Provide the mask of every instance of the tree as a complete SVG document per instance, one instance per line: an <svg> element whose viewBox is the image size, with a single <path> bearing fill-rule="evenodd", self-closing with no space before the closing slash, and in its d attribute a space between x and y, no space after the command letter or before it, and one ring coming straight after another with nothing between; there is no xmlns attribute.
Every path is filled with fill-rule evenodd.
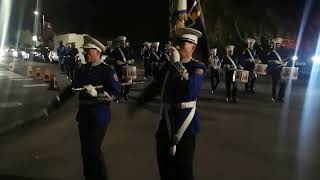
<svg viewBox="0 0 320 180"><path fill-rule="evenodd" d="M19 47L26 48L32 47L33 42L32 40L32 36L33 36L30 30L22 30L20 33L20 38L18 40Z"/></svg>

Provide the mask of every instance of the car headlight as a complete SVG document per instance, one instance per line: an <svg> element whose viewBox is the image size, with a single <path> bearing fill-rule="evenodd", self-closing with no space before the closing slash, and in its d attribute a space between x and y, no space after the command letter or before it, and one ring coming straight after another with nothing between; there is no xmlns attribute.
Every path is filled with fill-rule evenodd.
<svg viewBox="0 0 320 180"><path fill-rule="evenodd" d="M298 57L296 55L292 57L293 62L294 61L298 60Z"/></svg>
<svg viewBox="0 0 320 180"><path fill-rule="evenodd" d="M313 62L315 62L320 63L320 56L313 56L312 58Z"/></svg>
<svg viewBox="0 0 320 180"><path fill-rule="evenodd" d="M4 56L5 55L5 51L2 49L0 49L0 57Z"/></svg>
<svg viewBox="0 0 320 180"><path fill-rule="evenodd" d="M14 57L18 57L18 52L17 51L13 51L12 54Z"/></svg>

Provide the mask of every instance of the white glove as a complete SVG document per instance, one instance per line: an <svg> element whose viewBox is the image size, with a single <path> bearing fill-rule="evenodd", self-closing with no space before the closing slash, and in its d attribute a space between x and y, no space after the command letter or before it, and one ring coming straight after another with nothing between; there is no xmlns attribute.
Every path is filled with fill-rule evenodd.
<svg viewBox="0 0 320 180"><path fill-rule="evenodd" d="M130 59L132 60L128 60L127 63L128 64L130 65L134 63L134 59Z"/></svg>
<svg viewBox="0 0 320 180"><path fill-rule="evenodd" d="M241 65L239 66L240 70L243 70L244 69Z"/></svg>
<svg viewBox="0 0 320 180"><path fill-rule="evenodd" d="M262 64L262 61L259 59L257 59L255 63L258 64Z"/></svg>
<svg viewBox="0 0 320 180"><path fill-rule="evenodd" d="M95 88L95 87L90 84L89 85L83 86L86 90L86 92L92 96L93 97L97 97L97 92Z"/></svg>
<svg viewBox="0 0 320 180"><path fill-rule="evenodd" d="M228 70L232 67L228 64L223 67L227 70Z"/></svg>
<svg viewBox="0 0 320 180"><path fill-rule="evenodd" d="M180 55L176 48L172 46L168 49L169 55L169 59L171 63L181 62L180 61Z"/></svg>
<svg viewBox="0 0 320 180"><path fill-rule="evenodd" d="M175 47L170 47L169 50L169 59L172 64L173 65L175 70L178 72L182 79L184 79L188 80L189 78L189 74L186 69L180 61L180 55L178 51Z"/></svg>
<svg viewBox="0 0 320 180"><path fill-rule="evenodd" d="M283 67L286 67L288 64L288 62L284 62L286 63L283 63Z"/></svg>

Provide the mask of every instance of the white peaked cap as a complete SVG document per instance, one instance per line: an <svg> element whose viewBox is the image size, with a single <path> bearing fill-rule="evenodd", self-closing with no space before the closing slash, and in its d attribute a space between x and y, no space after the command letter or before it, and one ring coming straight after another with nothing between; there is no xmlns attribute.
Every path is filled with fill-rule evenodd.
<svg viewBox="0 0 320 180"><path fill-rule="evenodd" d="M257 41L253 38L246 38L245 41L245 43L255 43Z"/></svg>
<svg viewBox="0 0 320 180"><path fill-rule="evenodd" d="M149 42L144 42L143 44L144 46L148 46L149 44Z"/></svg>
<svg viewBox="0 0 320 180"><path fill-rule="evenodd" d="M160 43L158 42L153 42L152 46L157 47L159 47Z"/></svg>
<svg viewBox="0 0 320 180"><path fill-rule="evenodd" d="M107 45L111 46L113 42L111 41L107 41Z"/></svg>
<svg viewBox="0 0 320 180"><path fill-rule="evenodd" d="M272 41L275 43L280 43L280 45L283 41L283 38L274 38Z"/></svg>
<svg viewBox="0 0 320 180"><path fill-rule="evenodd" d="M234 45L229 45L224 48L228 51L233 51L235 47Z"/></svg>
<svg viewBox="0 0 320 180"><path fill-rule="evenodd" d="M126 41L128 39L124 36L118 36L117 40L118 39L120 41Z"/></svg>
<svg viewBox="0 0 320 180"><path fill-rule="evenodd" d="M82 47L80 48L87 49L95 49L101 52L103 52L107 49L106 48L101 42L94 38L89 36L84 36L84 43Z"/></svg>
<svg viewBox="0 0 320 180"><path fill-rule="evenodd" d="M216 53L217 52L217 48L212 48L210 51L210 53Z"/></svg>
<svg viewBox="0 0 320 180"><path fill-rule="evenodd" d="M181 41L185 41L190 42L196 44L198 43L198 37L199 39L202 35L203 34L199 31L191 28L177 28L175 32L177 40Z"/></svg>

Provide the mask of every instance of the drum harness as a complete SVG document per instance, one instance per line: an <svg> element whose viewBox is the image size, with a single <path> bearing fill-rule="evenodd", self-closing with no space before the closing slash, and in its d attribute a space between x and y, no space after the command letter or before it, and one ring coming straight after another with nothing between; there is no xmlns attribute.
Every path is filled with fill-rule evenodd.
<svg viewBox="0 0 320 180"><path fill-rule="evenodd" d="M121 48L119 46L118 48L120 53L123 58L124 62L126 63L126 61L127 63L126 58Z"/></svg>
<svg viewBox="0 0 320 180"><path fill-rule="evenodd" d="M227 57L234 67L234 71L232 80L234 83L236 76L237 66L236 65L232 58L228 55L227 56Z"/></svg>
<svg viewBox="0 0 320 180"><path fill-rule="evenodd" d="M254 57L253 57L252 53L248 47L247 49L246 49L249 54L250 58L255 61ZM253 71L253 75L256 79L257 78L257 74L254 72ZM251 75L251 72L250 73Z"/></svg>

